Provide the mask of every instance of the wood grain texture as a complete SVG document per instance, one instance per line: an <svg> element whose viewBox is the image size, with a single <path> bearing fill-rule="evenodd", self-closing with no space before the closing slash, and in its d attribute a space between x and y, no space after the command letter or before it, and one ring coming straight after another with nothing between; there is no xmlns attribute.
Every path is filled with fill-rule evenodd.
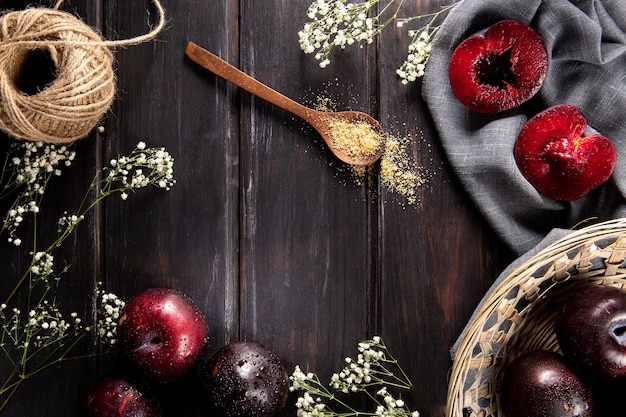
<svg viewBox="0 0 626 417"><path fill-rule="evenodd" d="M236 339L260 342L280 356L290 373L296 363L326 379L344 366L343 357L355 355L356 342L380 334L415 383L405 402L426 416L441 416L445 401L450 348L489 285L512 258L473 207L450 171L416 83L404 87L395 74L410 42L406 32L389 26L374 44L333 54L331 66L322 70L312 56L303 54L297 42L310 0L162 0L169 22L154 42L115 50L118 93L114 104L103 123L104 130L75 145L79 160L55 187L47 206L51 216L77 203L77 190L85 189L96 168L133 149L138 141L167 149L175 159L176 184L169 193L155 189L138 191L127 200L112 198L101 205L62 250L72 267L62 299L85 315L91 307L85 295L101 279L107 288L126 299L148 287L172 287L191 295L208 319L210 352ZM420 191L421 204L413 206L378 183L355 185L343 164L330 154L314 131L303 121L205 71L183 55L189 39L293 99L312 106L319 97L330 98L337 109L369 112L394 134L414 137L409 149L431 180ZM3 415L10 417L51 416L79 416L83 392L98 376L129 368L119 353L100 358L64 364L24 385ZM146 32L156 16L150 2L105 0L71 1L62 6L96 27L109 39L132 37ZM196 416L194 408L180 403L193 403L192 379L156 389L165 399L166 416ZM0 243L2 292L23 261L7 243ZM439 0L404 1L403 14L427 13L439 9ZM295 416L292 396L283 416ZM0 3L3 8L24 7L26 2Z"/></svg>

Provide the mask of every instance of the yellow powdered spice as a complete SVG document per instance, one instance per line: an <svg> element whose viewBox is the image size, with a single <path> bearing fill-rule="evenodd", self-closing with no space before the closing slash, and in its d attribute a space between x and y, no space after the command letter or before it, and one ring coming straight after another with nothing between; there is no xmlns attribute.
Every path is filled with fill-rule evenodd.
<svg viewBox="0 0 626 417"><path fill-rule="evenodd" d="M380 140L385 141L385 151L378 164L366 167L346 164L335 165L338 172L348 174L349 180L353 185L360 186L366 185L375 186L376 169L378 165L378 177L382 188L389 193L402 197L402 205L408 205L417 206L421 204L419 193L420 189L426 185L432 175L426 168L417 164L412 156L411 150L416 139L411 133L404 136L392 135L387 133L383 136L378 136L376 146L380 145ZM317 97L312 106L321 111L337 111L337 105L334 99L329 98L329 92L325 92ZM349 133L356 129L353 123L342 122ZM348 136L342 138L348 140ZM367 128L371 130L369 124Z"/></svg>
<svg viewBox="0 0 626 417"><path fill-rule="evenodd" d="M428 183L429 176L427 170L416 163L410 153L410 147L413 141L412 136L398 137L387 134L385 138L385 151L379 163L378 177L382 188L389 193L397 195L403 198L402 205L419 205L419 189ZM368 167L351 165L347 165L348 172L354 185L361 186L367 184L372 185L374 180L372 166Z"/></svg>
<svg viewBox="0 0 626 417"><path fill-rule="evenodd" d="M364 157L374 154L380 147L383 143L384 139L372 126L369 122L350 122L342 120L334 120L329 123L330 130L329 135L335 147L343 151L348 155L352 157Z"/></svg>
<svg viewBox="0 0 626 417"><path fill-rule="evenodd" d="M426 179L423 173L423 170L419 168L413 159L408 154L407 147L410 142L410 138L398 138L389 136L387 138L385 151L380 162L380 178L382 186L390 191L401 195L406 198L408 204L413 205L418 204L418 189L426 183Z"/></svg>

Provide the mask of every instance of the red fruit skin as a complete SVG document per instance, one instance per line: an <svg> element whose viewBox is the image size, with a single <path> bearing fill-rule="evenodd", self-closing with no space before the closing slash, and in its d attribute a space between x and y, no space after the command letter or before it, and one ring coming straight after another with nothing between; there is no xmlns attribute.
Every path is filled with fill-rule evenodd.
<svg viewBox="0 0 626 417"><path fill-rule="evenodd" d="M84 410L91 417L158 417L162 416L161 409L146 396L139 388L123 378L113 377L105 377L93 384L87 391L84 401Z"/></svg>
<svg viewBox="0 0 626 417"><path fill-rule="evenodd" d="M506 366L500 387L499 403L506 417L593 417L595 408L591 391L567 365L561 355L547 350L537 350L528 352L518 357Z"/></svg>
<svg viewBox="0 0 626 417"><path fill-rule="evenodd" d="M196 365L203 354L207 342L208 328L203 316L191 299L176 290L160 288L152 288L144 291L131 298L123 309L117 328L118 338L122 349L129 359L148 377L157 382L169 382L180 378Z"/></svg>
<svg viewBox="0 0 626 417"><path fill-rule="evenodd" d="M536 115L526 122L517 138L514 149L514 158L521 173L541 194L552 199L562 201L571 201L581 198L608 180L613 171L617 156L615 147L609 139L599 133L591 131L582 112L575 106L564 104L551 107Z"/></svg>
<svg viewBox="0 0 626 417"><path fill-rule="evenodd" d="M595 285L584 287L577 291L572 293L564 304L558 317L555 328L560 347L564 354L576 366L580 373L584 373L590 377L615 384L617 380L621 380L622 386L626 381L626 335L624 331L626 327L626 293L618 288L607 286Z"/></svg>
<svg viewBox="0 0 626 417"><path fill-rule="evenodd" d="M516 107L527 101L539 91L548 71L548 55L544 42L538 33L525 23L513 20L503 20L491 26L484 35L475 35L468 38L458 45L451 57L449 68L449 77L452 90L461 103L472 110L482 113L493 114Z"/></svg>

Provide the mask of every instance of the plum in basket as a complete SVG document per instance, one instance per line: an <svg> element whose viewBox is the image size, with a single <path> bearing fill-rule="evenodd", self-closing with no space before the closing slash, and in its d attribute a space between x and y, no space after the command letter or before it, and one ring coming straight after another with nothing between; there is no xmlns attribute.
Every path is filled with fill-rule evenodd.
<svg viewBox="0 0 626 417"><path fill-rule="evenodd" d="M505 369L501 385L500 400L502 409L507 417L594 417L594 404L590 390L576 374L569 368L561 354L545 350L534 350L521 355L511 362Z"/></svg>

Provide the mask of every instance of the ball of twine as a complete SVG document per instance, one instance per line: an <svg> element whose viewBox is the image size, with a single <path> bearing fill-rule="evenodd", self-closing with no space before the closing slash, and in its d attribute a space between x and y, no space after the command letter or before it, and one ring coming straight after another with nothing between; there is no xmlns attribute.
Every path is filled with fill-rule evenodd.
<svg viewBox="0 0 626 417"><path fill-rule="evenodd" d="M164 12L157 0L153 0L159 12L160 24L147 35L120 41L106 41L90 27L73 15L56 9L62 0L53 8L32 8L6 13L0 17L0 129L14 138L52 143L68 143L86 137L100 121L112 104L116 91L116 82L113 66L113 57L109 47L140 43L155 36L163 26ZM30 95L18 89L18 81L26 60L36 49L47 53L55 66L55 78L50 84Z"/></svg>

